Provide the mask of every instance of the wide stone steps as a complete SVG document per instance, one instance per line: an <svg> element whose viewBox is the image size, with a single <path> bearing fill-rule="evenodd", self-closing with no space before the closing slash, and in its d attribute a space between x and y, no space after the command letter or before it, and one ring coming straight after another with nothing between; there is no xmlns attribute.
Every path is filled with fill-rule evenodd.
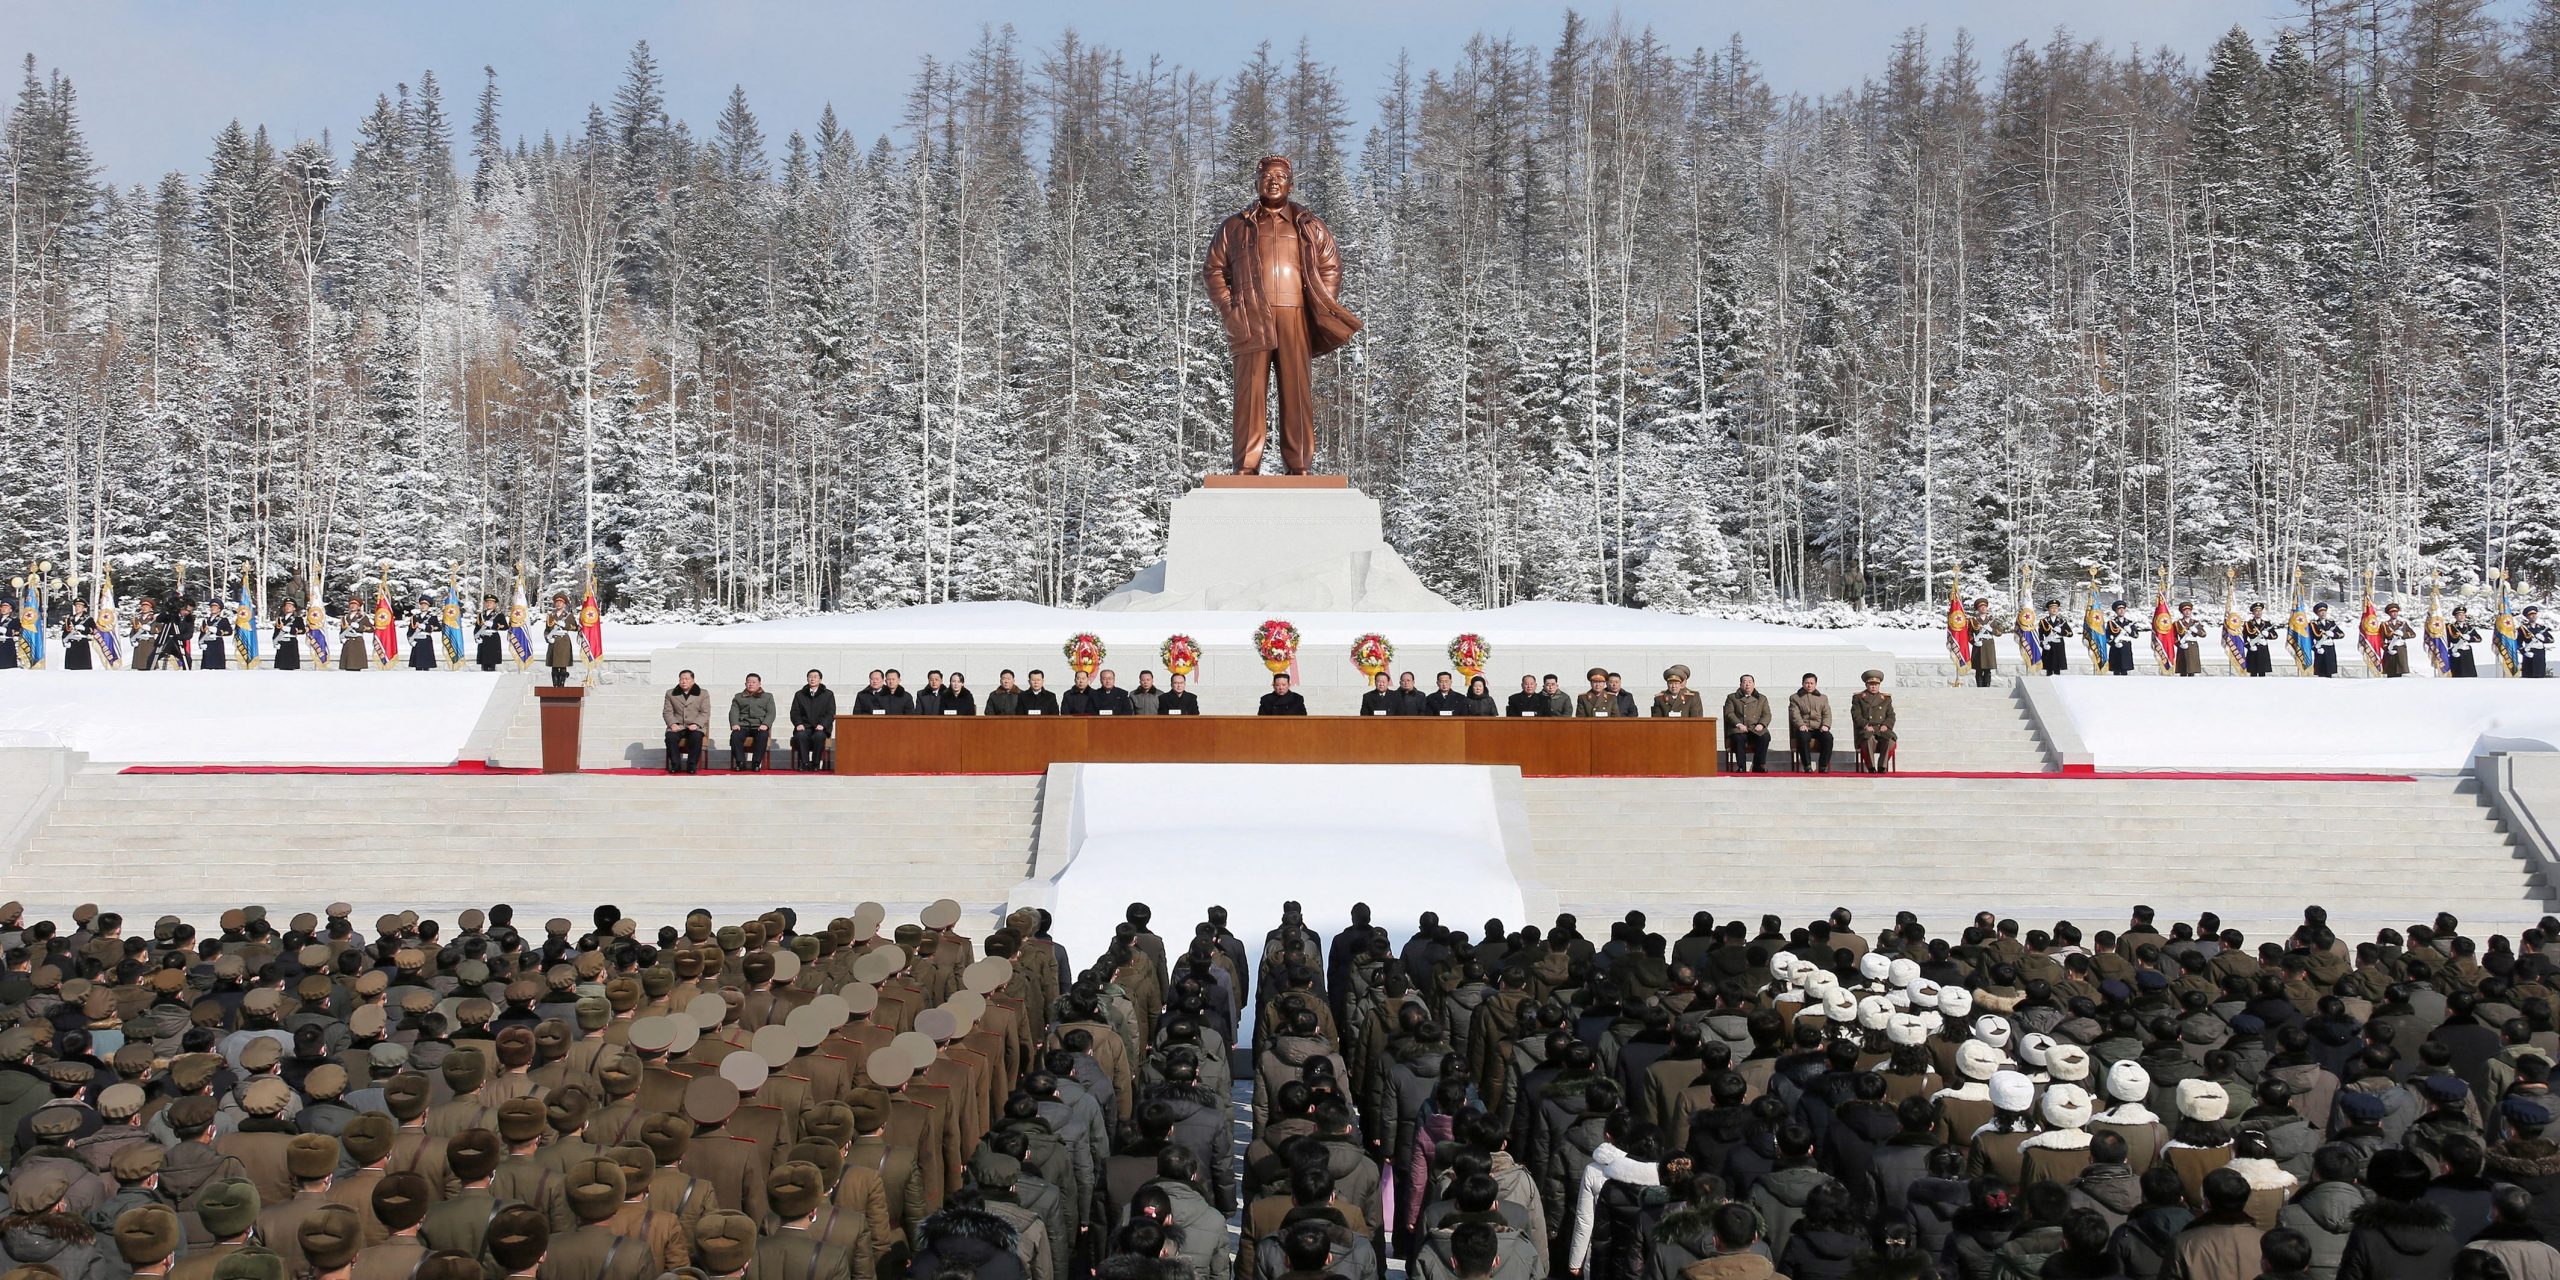
<svg viewBox="0 0 2560 1280"><path fill-rule="evenodd" d="M2099 779L1903 779L1848 776L1808 780L1708 779L1665 781L1530 779L1523 785L1536 865L1565 907L1609 917L1629 908L1808 917L1845 905L1870 919L1908 908L1936 927L1960 924L1979 908L2040 922L2063 916L2112 926L2137 901L2158 906L2165 920L2211 908L2243 929L2298 922L2302 906L2317 902L2343 923L2404 925L2448 909L2480 928L2525 926L2550 909L2552 895L2469 779L2390 781Z"/></svg>
<svg viewBox="0 0 2560 1280"><path fill-rule="evenodd" d="M653 928L695 905L738 912L788 904L826 918L870 898L906 914L939 897L957 898L981 927L1029 870L1038 826L1041 778L787 778L251 774L167 775L98 772L75 776L12 867L11 892L45 913L93 900L155 915L169 910L193 919L253 900L289 912L345 898L365 920L385 909L453 910L506 900L522 911L579 917L608 900Z"/></svg>
<svg viewBox="0 0 2560 1280"><path fill-rule="evenodd" d="M1985 772L2044 772L2056 767L2016 691L2012 687L1974 688L1969 685L1959 688L1904 687L1892 689L1897 711L1897 766L1906 771ZM1848 728L1846 698L1834 693L1835 768L1855 766L1855 745ZM1773 768L1782 767L1780 750L1772 751ZM1779 750L1788 745L1782 734L1771 745Z"/></svg>

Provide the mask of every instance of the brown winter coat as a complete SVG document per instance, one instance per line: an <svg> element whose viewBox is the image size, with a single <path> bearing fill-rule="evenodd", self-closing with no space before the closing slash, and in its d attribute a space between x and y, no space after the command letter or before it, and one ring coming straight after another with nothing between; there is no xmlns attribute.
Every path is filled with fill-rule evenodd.
<svg viewBox="0 0 2560 1280"><path fill-rule="evenodd" d="M1272 309L1264 304L1252 213L1253 205L1226 218L1212 239L1204 267L1206 293L1220 313L1234 355L1275 350L1278 341L1271 327ZM1298 232L1304 305L1300 309L1309 327L1309 355L1322 356L1345 345L1359 330L1362 323L1338 303L1342 267L1336 241L1321 219L1293 200L1286 206Z"/></svg>

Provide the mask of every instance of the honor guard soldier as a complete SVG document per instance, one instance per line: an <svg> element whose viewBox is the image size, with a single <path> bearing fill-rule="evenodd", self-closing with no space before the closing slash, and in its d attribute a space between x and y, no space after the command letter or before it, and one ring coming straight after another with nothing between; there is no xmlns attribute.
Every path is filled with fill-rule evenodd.
<svg viewBox="0 0 2560 1280"><path fill-rule="evenodd" d="M2252 603L2248 616L2241 629L2245 650L2245 670L2250 677L2265 677L2272 673L2272 646L2281 630L2278 625L2265 617L2265 604Z"/></svg>
<svg viewBox="0 0 2560 1280"><path fill-rule="evenodd" d="M2400 678L2409 675L2409 646L2417 634L2413 626L2401 617L2402 606L2395 603L2386 606L2384 619L2380 625L2380 635L2383 641L2383 673L2386 678Z"/></svg>
<svg viewBox="0 0 2560 1280"><path fill-rule="evenodd" d="M200 670L227 670L229 658L229 642L236 630L228 611L217 601L209 604L207 614L199 629L199 647L198 666Z"/></svg>
<svg viewBox="0 0 2560 1280"><path fill-rule="evenodd" d="M577 628L576 616L565 593L556 594L546 614L544 623L545 645L545 665L549 668L554 688L567 686L570 669L575 663Z"/></svg>
<svg viewBox="0 0 2560 1280"><path fill-rule="evenodd" d="M301 641L306 629L304 612L299 602L288 600L273 629L271 667L280 671L299 670Z"/></svg>
<svg viewBox="0 0 2560 1280"><path fill-rule="evenodd" d="M60 625L63 670L87 670L93 667L92 653L96 631L95 621L89 614L86 602L74 600L70 613Z"/></svg>
<svg viewBox="0 0 2560 1280"><path fill-rule="evenodd" d="M1996 673L1998 657L1998 637L2001 631L2001 622L1990 611L1988 597L1974 600L1969 616L1972 639L1970 665L1977 687L1989 687Z"/></svg>
<svg viewBox="0 0 2560 1280"><path fill-rule="evenodd" d="M439 628L439 611L430 598L422 595L407 617L405 627L408 644L408 665L412 670L431 671L437 668L436 639Z"/></svg>
<svg viewBox="0 0 2560 1280"><path fill-rule="evenodd" d="M2113 603L2110 617L2106 620L2105 633L2108 643L2108 672L2112 675L2129 675L2133 672L2136 643L2144 628L2143 624L2130 614L2128 601L2118 600Z"/></svg>
<svg viewBox="0 0 2560 1280"><path fill-rule="evenodd" d="M2447 675L2454 678L2477 678L2476 652L2483 635L2481 628L2469 618L2467 606L2456 606L2446 629L2448 657Z"/></svg>
<svg viewBox="0 0 2560 1280"><path fill-rule="evenodd" d="M495 672L502 659L502 639L505 629L505 614L494 595L485 595L475 623L475 661L483 672Z"/></svg>
<svg viewBox="0 0 2560 1280"><path fill-rule="evenodd" d="M1699 694L1687 686L1691 670L1684 664L1676 664L1663 672L1667 688L1653 698L1651 715L1660 718L1699 718L1704 716L1703 701Z"/></svg>
<svg viewBox="0 0 2560 1280"><path fill-rule="evenodd" d="M2174 671L2179 677L2189 677L2203 674L2203 644L2207 630L2205 622L2196 616L2191 602L2180 602L2178 616L2172 625L2175 642Z"/></svg>
<svg viewBox="0 0 2560 1280"><path fill-rule="evenodd" d="M2553 628L2538 619L2538 606L2527 606L2522 612L2518 638L2522 652L2521 675L2525 678L2548 678L2548 652L2553 643Z"/></svg>
<svg viewBox="0 0 2560 1280"><path fill-rule="evenodd" d="M1850 716L1862 770L1869 772L1887 772L1892 766L1897 741L1896 714L1891 695L1882 689L1884 674L1881 670L1870 669L1862 673L1863 690L1850 699Z"/></svg>
<svg viewBox="0 0 2560 1280"><path fill-rule="evenodd" d="M2334 678L2338 673L2338 647L2345 637L2344 626L2329 615L2330 606L2325 601L2314 605L2309 628L2314 654L2312 673L2320 678Z"/></svg>
<svg viewBox="0 0 2560 1280"><path fill-rule="evenodd" d="M2037 624L2037 632L2042 649L2042 665L2047 675L2060 675L2068 670L2068 641L2075 633L2071 623L2061 612L2061 601L2049 600L2044 603L2044 614Z"/></svg>

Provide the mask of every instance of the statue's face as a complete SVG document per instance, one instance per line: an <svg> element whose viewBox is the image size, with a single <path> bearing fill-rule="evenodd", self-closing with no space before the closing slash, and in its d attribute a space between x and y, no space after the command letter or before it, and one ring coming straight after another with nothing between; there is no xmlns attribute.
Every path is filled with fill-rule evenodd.
<svg viewBox="0 0 2560 1280"><path fill-rule="evenodd" d="M1265 204L1277 205L1287 200L1293 188L1293 176L1288 166L1270 165L1262 168L1257 177L1257 193Z"/></svg>

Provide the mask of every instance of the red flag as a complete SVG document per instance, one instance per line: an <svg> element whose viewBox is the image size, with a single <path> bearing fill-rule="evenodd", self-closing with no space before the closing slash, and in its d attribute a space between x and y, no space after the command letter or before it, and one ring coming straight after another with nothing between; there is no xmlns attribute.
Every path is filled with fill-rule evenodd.
<svg viewBox="0 0 2560 1280"><path fill-rule="evenodd" d="M2152 622L2154 644L2162 674L2175 672L2178 641L2175 629L2175 622L2168 600L2163 596L2156 599Z"/></svg>
<svg viewBox="0 0 2560 1280"><path fill-rule="evenodd" d="M373 637L382 662L389 665L400 652L396 625L385 582L378 584L376 600L371 615Z"/></svg>
<svg viewBox="0 0 2560 1280"><path fill-rule="evenodd" d="M1951 579L1950 593L1946 622L1946 643L1949 654L1958 668L1970 668L1972 661L1972 653L1975 640L1972 634L1971 620L1963 606L1960 593L1960 570Z"/></svg>
<svg viewBox="0 0 2560 1280"><path fill-rule="evenodd" d="M603 659L603 650L600 613L597 604L594 579L590 567L579 615L580 630L586 648L588 661L599 662Z"/></svg>

